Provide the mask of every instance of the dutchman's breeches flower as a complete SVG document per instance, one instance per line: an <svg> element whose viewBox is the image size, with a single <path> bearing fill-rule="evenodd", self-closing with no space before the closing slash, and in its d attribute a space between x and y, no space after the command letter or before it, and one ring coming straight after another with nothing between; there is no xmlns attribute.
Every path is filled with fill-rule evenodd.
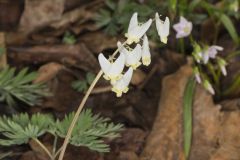
<svg viewBox="0 0 240 160"><path fill-rule="evenodd" d="M141 40L140 39L146 32L149 28L152 22L152 19L149 19L147 22L140 25L138 21L138 17L137 19L138 14L135 12L131 18L128 29L128 31L125 35L126 38L127 36L127 44L129 44L129 45L133 43L133 42L137 43Z"/></svg>
<svg viewBox="0 0 240 160"><path fill-rule="evenodd" d="M137 44L135 48L131 50L131 47L130 50L126 49L121 43L122 42L119 42L117 43L119 50L120 53L125 55L126 60L125 61L126 66L131 67L135 70L135 69L141 65L140 58L141 60L141 45L139 44Z"/></svg>
<svg viewBox="0 0 240 160"><path fill-rule="evenodd" d="M125 56L122 52L120 55L115 61L116 62L111 62L105 58L103 54L101 52L98 57L99 62L102 70L103 70L104 74L104 78L107 80L111 80L111 83L113 83L120 79L122 76L122 74L121 74L124 68L125 62Z"/></svg>
<svg viewBox="0 0 240 160"><path fill-rule="evenodd" d="M117 97L121 97L122 95L122 93L125 93L129 90L128 86L131 80L133 72L133 69L131 68L129 68L127 72L123 75L121 79L120 79L114 83L113 84L112 91L115 92Z"/></svg>
<svg viewBox="0 0 240 160"><path fill-rule="evenodd" d="M183 17L181 15L180 20L180 22L174 25L173 26L174 29L177 33L176 38L181 38L189 36L192 30L192 22L188 21Z"/></svg>
<svg viewBox="0 0 240 160"><path fill-rule="evenodd" d="M168 39L167 36L168 38L170 27L170 22L168 17L165 18L165 21L163 21L159 18L159 14L157 13L155 14L156 26L158 34L160 37L161 42L162 42L166 44Z"/></svg>
<svg viewBox="0 0 240 160"><path fill-rule="evenodd" d="M148 66L151 62L151 56L150 52L148 39L146 34L145 34L143 39L142 54L142 61L143 65Z"/></svg>

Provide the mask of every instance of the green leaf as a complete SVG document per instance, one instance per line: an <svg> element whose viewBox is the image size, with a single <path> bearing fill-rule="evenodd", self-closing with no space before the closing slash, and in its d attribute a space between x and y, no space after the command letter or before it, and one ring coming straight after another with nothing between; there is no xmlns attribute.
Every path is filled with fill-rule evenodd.
<svg viewBox="0 0 240 160"><path fill-rule="evenodd" d="M110 123L108 118L103 118L98 115L93 115L91 111L92 110L86 110L81 113L73 130L72 135L70 139L70 143L73 145L78 146L83 146L87 147L92 150L100 152L108 152L109 150L109 145L105 144L103 140L103 138L115 138L119 136L118 132L122 130L123 126L120 124L115 125L112 123ZM71 123L74 116L74 113L70 113L69 115L65 117L62 121L58 120L57 119L56 128L57 126L56 133L57 135L63 138L66 136L69 127Z"/></svg>
<svg viewBox="0 0 240 160"><path fill-rule="evenodd" d="M71 44L75 44L77 40L76 39L74 35L67 31L68 32L65 32L64 36L62 41L64 42L62 43L73 45Z"/></svg>
<svg viewBox="0 0 240 160"><path fill-rule="evenodd" d="M192 134L192 106L194 95L195 88L196 84L195 79L192 77L189 79L184 92L183 109L183 113L184 133L184 148L185 158L187 159L189 155L191 146Z"/></svg>
<svg viewBox="0 0 240 160"><path fill-rule="evenodd" d="M105 2L108 7L112 10L115 10L117 5L116 4L113 0L106 0Z"/></svg>
<svg viewBox="0 0 240 160"><path fill-rule="evenodd" d="M73 89L77 90L79 92L85 92L87 90L88 86L87 82L85 80L81 81L83 80L78 80L73 82L72 81L72 85Z"/></svg>
<svg viewBox="0 0 240 160"><path fill-rule="evenodd" d="M0 47L0 56L5 53L5 48L4 47Z"/></svg>
<svg viewBox="0 0 240 160"><path fill-rule="evenodd" d="M7 67L2 70L0 70L0 101L6 101L9 106L13 106L17 103L15 102L17 99L31 106L32 106L39 103L42 97L49 96L50 94L47 89L46 85L39 83L32 84L32 81L37 78L37 74L36 72L32 72L28 73L27 74L28 70L27 68L22 69L20 72L15 75L16 70L14 68Z"/></svg>
<svg viewBox="0 0 240 160"><path fill-rule="evenodd" d="M49 131L49 130L53 124L53 120L52 116L48 115L40 114L39 113L35 114L31 117L27 116L29 115L25 113L23 114L18 114L14 115L11 117L4 116L0 117L0 131L3 136L1 137L0 141L0 145L8 146L13 145L18 145L26 143L28 143L29 139L36 138L40 136Z"/></svg>
<svg viewBox="0 0 240 160"><path fill-rule="evenodd" d="M94 74L90 72L89 71L86 75L86 80L89 85L92 83L95 78L95 74Z"/></svg>
<svg viewBox="0 0 240 160"><path fill-rule="evenodd" d="M238 46L239 44L239 37L237 32L234 26L232 21L231 21L230 17L229 17L225 14L221 13L223 14L217 14L217 15L222 23L225 27L229 33L233 40Z"/></svg>

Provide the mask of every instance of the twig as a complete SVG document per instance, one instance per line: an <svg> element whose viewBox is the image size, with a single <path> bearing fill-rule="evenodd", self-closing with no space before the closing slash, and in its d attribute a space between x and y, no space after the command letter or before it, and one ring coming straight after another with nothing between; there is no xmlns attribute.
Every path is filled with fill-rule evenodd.
<svg viewBox="0 0 240 160"><path fill-rule="evenodd" d="M112 86L106 86L102 87L99 87L92 90L91 94L98 94L107 92L111 91Z"/></svg>

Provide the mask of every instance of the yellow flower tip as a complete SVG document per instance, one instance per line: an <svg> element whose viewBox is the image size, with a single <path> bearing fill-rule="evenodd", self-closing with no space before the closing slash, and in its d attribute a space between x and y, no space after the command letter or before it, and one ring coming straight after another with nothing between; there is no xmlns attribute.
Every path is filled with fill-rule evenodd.
<svg viewBox="0 0 240 160"><path fill-rule="evenodd" d="M114 87L113 86L112 91L115 92L117 97L121 97L122 95L122 91Z"/></svg>
<svg viewBox="0 0 240 160"><path fill-rule="evenodd" d="M141 62L136 62L138 63L130 65L134 71L135 70L142 64Z"/></svg>
<svg viewBox="0 0 240 160"><path fill-rule="evenodd" d="M168 39L166 38L168 37L163 37L161 38L161 42L163 42L165 44L167 44Z"/></svg>
<svg viewBox="0 0 240 160"><path fill-rule="evenodd" d="M132 36L131 36L126 33L125 36L127 38L126 42L129 46L130 45L134 42L137 43L141 40L139 38Z"/></svg>
<svg viewBox="0 0 240 160"><path fill-rule="evenodd" d="M104 73L103 77L104 79L109 80L111 79L106 75Z"/></svg>
<svg viewBox="0 0 240 160"><path fill-rule="evenodd" d="M111 80L111 84L115 83L117 80L121 79L123 75L121 74L120 74L116 76L114 75L115 76L110 76L109 75L108 80Z"/></svg>
<svg viewBox="0 0 240 160"><path fill-rule="evenodd" d="M123 91L123 93L127 93L129 89L127 86Z"/></svg>
<svg viewBox="0 0 240 160"><path fill-rule="evenodd" d="M151 61L150 57L143 57L142 59L143 65L148 66L150 65Z"/></svg>

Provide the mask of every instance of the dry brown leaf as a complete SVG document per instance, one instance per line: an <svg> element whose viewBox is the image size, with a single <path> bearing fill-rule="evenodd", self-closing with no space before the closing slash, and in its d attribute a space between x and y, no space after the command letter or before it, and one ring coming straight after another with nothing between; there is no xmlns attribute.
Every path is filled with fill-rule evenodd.
<svg viewBox="0 0 240 160"><path fill-rule="evenodd" d="M158 112L151 132L147 139L146 146L141 157L142 159L151 160L162 160L160 159L169 160L176 160L180 157L181 153L181 139L182 135L181 130L181 124L180 126L181 121L182 111L181 107L182 101L182 96L184 91L184 87L187 83L187 79L191 76L192 72L191 68L188 66L183 66L178 72L163 79L161 98L159 106L159 110Z"/></svg>
<svg viewBox="0 0 240 160"><path fill-rule="evenodd" d="M29 152L25 152L21 157L20 160L49 160L47 157L40 155L33 151L27 151Z"/></svg>
<svg viewBox="0 0 240 160"><path fill-rule="evenodd" d="M26 48L10 48L9 51L9 58L10 58L16 63L38 64L40 64L50 62L57 62L72 66L74 66L83 69L87 71L97 72L99 70L99 66L97 61L96 59L89 50L88 50L84 44L80 43L81 44L71 45L43 45Z"/></svg>
<svg viewBox="0 0 240 160"><path fill-rule="evenodd" d="M182 66L180 70L173 74L164 78L162 91L161 98L159 106L159 110L156 117L152 131L148 137L144 151L141 157L142 159L161 160L176 160L183 159L183 129L182 112L183 95L186 83L188 79L192 74L192 70L190 66ZM216 151L217 144L219 135L221 120L220 106L213 103L212 96L200 86L197 86L195 94L194 102L193 107L193 138L191 151L190 155L189 160L209 160L211 155Z"/></svg>
<svg viewBox="0 0 240 160"><path fill-rule="evenodd" d="M47 64L46 64L40 67L40 69L38 71L38 75L36 79L35 78L34 83L45 82L47 82L55 77L59 71L63 69L64 67L63 65L56 63L52 62Z"/></svg>
<svg viewBox="0 0 240 160"><path fill-rule="evenodd" d="M95 8L99 8L102 4L102 0L95 0L80 7L70 11L63 14L62 18L57 21L52 23L50 26L57 29L59 28L68 26L68 25L76 22L77 20L79 24L87 21L88 20L92 19L92 18L94 15L93 11L97 9Z"/></svg>
<svg viewBox="0 0 240 160"><path fill-rule="evenodd" d="M134 72L131 80L131 84L136 85L138 85L142 83L146 77L146 74L142 71L140 69L136 69L138 70L134 70L136 71Z"/></svg>
<svg viewBox="0 0 240 160"><path fill-rule="evenodd" d="M88 48L94 53L100 54L99 53L101 52L105 49L112 49L117 47L117 38L115 37L109 36L107 35L102 32L93 32L85 34L84 35L80 37L80 42L81 42L85 43Z"/></svg>
<svg viewBox="0 0 240 160"><path fill-rule="evenodd" d="M219 147L217 151L211 156L211 160L239 160L240 158L240 154L239 150L240 146L240 128L239 124L240 120L240 113L239 111L236 111L232 112L225 112L222 119L222 123L221 128L219 140Z"/></svg>
<svg viewBox="0 0 240 160"><path fill-rule="evenodd" d="M21 18L20 23L19 30L20 32L29 33L40 28L45 26L52 22L60 19L64 10L64 6L65 0L26 0L25 3L24 11Z"/></svg>

